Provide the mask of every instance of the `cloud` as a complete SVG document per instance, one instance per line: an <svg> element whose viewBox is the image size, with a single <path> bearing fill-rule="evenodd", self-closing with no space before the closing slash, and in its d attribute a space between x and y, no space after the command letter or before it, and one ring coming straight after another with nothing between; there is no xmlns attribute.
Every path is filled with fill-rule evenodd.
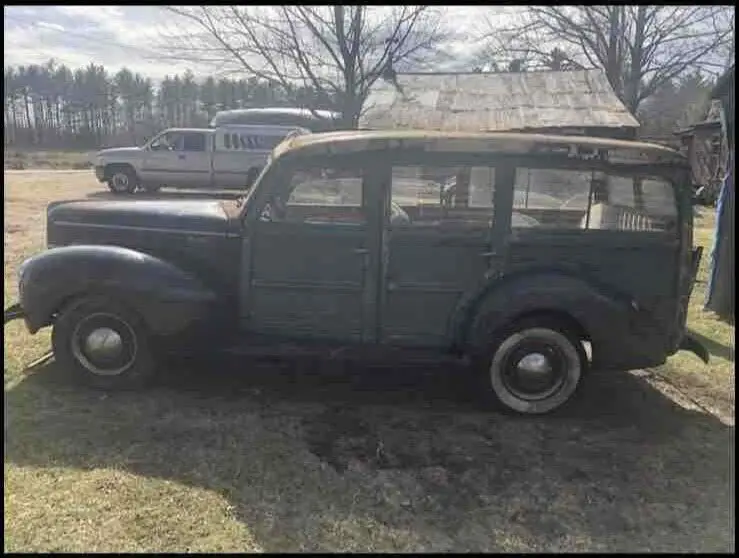
<svg viewBox="0 0 739 558"><path fill-rule="evenodd" d="M218 67L166 60L167 51L159 46L163 32L174 24L182 29L193 28L193 24L157 6L9 6L4 9L4 47L5 65L41 64L52 58L73 68L86 66L92 63L103 65L109 72L116 72L123 66L159 81L163 76L184 72L188 67L198 76L205 76L218 72ZM461 37L448 45L451 60L438 69L469 70L470 40L479 33L487 15L496 13L496 7L456 6L448 9L450 27L459 31Z"/></svg>

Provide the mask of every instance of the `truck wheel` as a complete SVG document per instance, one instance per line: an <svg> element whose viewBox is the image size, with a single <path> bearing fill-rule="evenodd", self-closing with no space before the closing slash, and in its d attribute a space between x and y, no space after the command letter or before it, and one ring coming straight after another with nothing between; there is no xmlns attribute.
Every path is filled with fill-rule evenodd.
<svg viewBox="0 0 739 558"><path fill-rule="evenodd" d="M150 347L150 339L145 323L137 313L106 297L92 296L80 299L64 309L54 323L52 337L52 344L55 357L61 366L78 380L91 387L109 390L134 389L144 386L153 376L155 371L155 360Z"/></svg>
<svg viewBox="0 0 739 558"><path fill-rule="evenodd" d="M138 178L134 170L126 167L120 167L112 170L108 180L109 189L116 194L133 194L138 186Z"/></svg>
<svg viewBox="0 0 739 558"><path fill-rule="evenodd" d="M555 319L542 317L523 320L515 324L502 333L491 346L481 376L488 394L492 396L493 402L507 410L520 414L545 414L560 408L573 399L580 385L588 364L587 356L577 336L570 331Z"/></svg>

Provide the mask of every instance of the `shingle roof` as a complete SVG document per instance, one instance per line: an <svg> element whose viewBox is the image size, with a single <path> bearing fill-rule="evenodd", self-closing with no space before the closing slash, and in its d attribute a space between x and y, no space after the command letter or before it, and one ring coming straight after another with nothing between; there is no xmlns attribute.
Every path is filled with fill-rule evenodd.
<svg viewBox="0 0 739 558"><path fill-rule="evenodd" d="M568 127L637 128L639 123L618 98L602 70L584 70L580 71L551 71L516 73L469 73L447 74L436 73L398 74L397 78L402 94L390 83L380 81L374 86L365 105L366 111L360 121L361 128L408 128L450 131L497 131Z"/></svg>

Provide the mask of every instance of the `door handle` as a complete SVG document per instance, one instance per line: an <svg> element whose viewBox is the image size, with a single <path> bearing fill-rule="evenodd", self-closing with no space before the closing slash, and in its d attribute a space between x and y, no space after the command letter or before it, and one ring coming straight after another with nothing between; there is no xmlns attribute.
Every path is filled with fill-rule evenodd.
<svg viewBox="0 0 739 558"><path fill-rule="evenodd" d="M184 155L186 154L178 154L178 159L180 160L184 160L186 156Z"/></svg>
<svg viewBox="0 0 739 558"><path fill-rule="evenodd" d="M359 248L353 250L353 253L357 255L367 255L369 252L369 250L365 248Z"/></svg>
<svg viewBox="0 0 739 558"><path fill-rule="evenodd" d="M487 257L485 258L494 257L498 255L499 254L495 251L489 251L485 252L481 252L479 255L482 257Z"/></svg>

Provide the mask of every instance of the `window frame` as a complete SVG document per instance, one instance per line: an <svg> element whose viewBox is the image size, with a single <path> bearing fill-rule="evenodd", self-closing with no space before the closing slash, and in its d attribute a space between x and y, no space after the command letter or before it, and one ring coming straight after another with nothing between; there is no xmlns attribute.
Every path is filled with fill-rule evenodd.
<svg viewBox="0 0 739 558"><path fill-rule="evenodd" d="M335 228L341 230L349 230L365 229L371 226L372 220L371 202L369 197L368 188L374 188L374 176L367 161L355 156L332 156L316 156L300 157L284 162L270 174L267 179L260 182L263 186L256 194L253 206L253 218L260 225L275 226ZM357 169L361 177L361 204L358 208L364 217L364 221L357 223L344 223L293 221L267 221L260 218L266 208L267 204L271 203L275 196L287 194L288 200L297 186L290 186L295 173L313 170L338 169ZM357 207L340 205L336 207Z"/></svg>
<svg viewBox="0 0 739 558"><path fill-rule="evenodd" d="M534 234L621 235L630 238L646 235L653 238L667 238L672 241L678 239L685 224L685 217L680 210L680 195L678 191L679 185L675 172L669 165L612 163L606 161L564 160L560 157L542 156L528 156L523 155L508 157L514 169L514 180L511 186L511 195L515 187L515 172L519 167L559 170L575 170L595 172L600 171L607 175L640 179L634 183L634 207L629 209L637 209L637 203L643 203L641 185L642 179L654 179L664 181L670 188L675 211L673 217L675 226L670 229L647 230L601 229L590 228L590 216L593 192L588 193L587 224L586 228L566 228L545 226L532 228L510 228L513 234ZM511 203L511 214L515 208Z"/></svg>

